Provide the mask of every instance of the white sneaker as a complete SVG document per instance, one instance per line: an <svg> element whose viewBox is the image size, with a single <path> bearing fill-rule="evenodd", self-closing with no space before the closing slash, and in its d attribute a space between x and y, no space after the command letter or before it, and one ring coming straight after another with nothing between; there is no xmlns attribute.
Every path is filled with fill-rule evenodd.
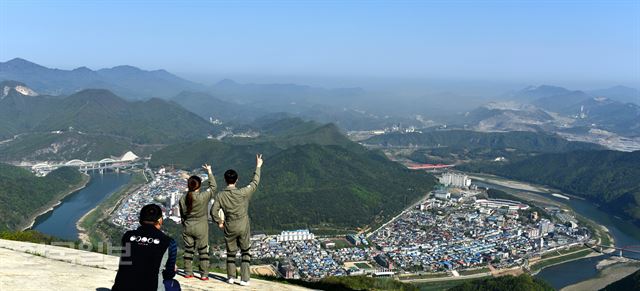
<svg viewBox="0 0 640 291"><path fill-rule="evenodd" d="M247 280L246 282L241 280L238 284L242 286L249 286L249 282Z"/></svg>
<svg viewBox="0 0 640 291"><path fill-rule="evenodd" d="M234 278L228 278L227 283L232 284L234 284L235 281Z"/></svg>

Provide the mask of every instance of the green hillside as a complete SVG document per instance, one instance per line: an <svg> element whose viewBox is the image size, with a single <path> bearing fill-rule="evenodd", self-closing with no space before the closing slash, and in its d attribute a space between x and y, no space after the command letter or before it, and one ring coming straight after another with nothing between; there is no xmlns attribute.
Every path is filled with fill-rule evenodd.
<svg viewBox="0 0 640 291"><path fill-rule="evenodd" d="M253 198L251 206L254 230L275 231L300 227L311 227L332 232L380 223L398 212L431 189L434 184L433 177L424 173L412 172L389 160L380 153L367 150L349 141L332 125L323 125L302 130L291 130L286 134L266 135L260 138L229 141L205 140L169 146L153 154L151 162L153 166L164 165L190 169L199 167L203 162L211 162L220 184L224 182L220 176L228 167L240 170L240 184L247 183L251 176L255 161L255 153L264 153L265 159L261 186ZM298 123L306 127L306 123Z"/></svg>
<svg viewBox="0 0 640 291"><path fill-rule="evenodd" d="M518 160L542 153L564 152L578 150L592 150L605 148L595 144L568 141L557 135L537 132L481 132L461 130L449 130L447 131L432 131L421 133L410 133L406 134L392 133L373 137L363 143L371 145L408 147L412 146L417 148L407 157L415 161L425 163L455 163L480 160L489 161L499 157L504 157L509 160Z"/></svg>
<svg viewBox="0 0 640 291"><path fill-rule="evenodd" d="M412 145L420 147L444 147L474 149L479 148L500 149L504 149L508 148L531 152L560 152L583 149L601 149L601 147L593 144L580 142L571 142L559 136L553 134L534 132L482 132L462 130L450 130L446 131L431 131L420 133L392 133L383 135L375 136L365 141L366 144L377 144L387 146L408 146Z"/></svg>
<svg viewBox="0 0 640 291"><path fill-rule="evenodd" d="M174 103L155 98L145 101L130 102L123 99L107 90L99 89L88 89L63 98L40 96L33 97L23 96L13 96L0 100L0 120L4 126L4 132L0 132L0 136L11 136L15 134L27 132L46 132L58 130L68 130L71 126L74 131L85 133L114 135L129 138L133 143L158 144L182 141L186 139L199 139L216 130L209 122Z"/></svg>
<svg viewBox="0 0 640 291"><path fill-rule="evenodd" d="M265 162L263 185L254 197L251 206L255 228L267 230L275 230L309 226L319 227L324 226L344 228L351 228L380 223L395 214L430 190L434 183L431 177L423 173L411 172L388 160L384 156L374 152L355 153L337 146L324 146L309 144L293 147L268 158Z"/></svg>
<svg viewBox="0 0 640 291"><path fill-rule="evenodd" d="M234 139L227 139L225 142L242 145L270 143L280 148L286 148L297 145L311 144L328 145L337 145L355 151L363 151L362 147L348 139L335 124L321 124L311 121L304 121L299 118L285 118L264 123L257 126L257 129L262 133L258 138L250 139L244 139L240 138Z"/></svg>
<svg viewBox="0 0 640 291"><path fill-rule="evenodd" d="M0 214L0 230L11 230L23 223L40 208L62 194L78 186L83 180L82 175L77 169L69 168L61 168L52 172L45 177L37 177L29 171L22 168L0 163Z"/></svg>
<svg viewBox="0 0 640 291"><path fill-rule="evenodd" d="M509 291L513 290L524 291L551 291L555 289L543 281L539 279L526 274L518 276L506 276L468 281L449 289L451 291Z"/></svg>
<svg viewBox="0 0 640 291"><path fill-rule="evenodd" d="M638 179L640 175L640 151L632 152L604 151L576 151L564 153L543 154L520 161L499 165L481 163L462 167L468 171L489 173L511 178L550 186L574 195L581 196L602 204L604 208L633 218L636 222L640 222L640 183Z"/></svg>

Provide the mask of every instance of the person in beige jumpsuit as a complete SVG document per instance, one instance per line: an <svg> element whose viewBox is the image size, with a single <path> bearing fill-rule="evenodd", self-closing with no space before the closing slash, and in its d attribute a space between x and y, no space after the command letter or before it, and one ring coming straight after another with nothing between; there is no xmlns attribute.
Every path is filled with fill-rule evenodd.
<svg viewBox="0 0 640 291"><path fill-rule="evenodd" d="M207 209L210 201L217 190L217 185L210 166L206 164L202 167L207 171L208 181L204 181L205 187L201 187L202 183L200 177L196 176L189 177L188 182L188 192L183 195L179 201L179 205L183 228L182 236L185 248L184 257L184 262L185 278L193 278L192 263L196 248L199 254L201 279L208 280L209 270L209 257L208 224Z"/></svg>
<svg viewBox="0 0 640 291"><path fill-rule="evenodd" d="M248 285L250 274L249 270L251 257L250 252L251 245L250 238L250 220L248 214L249 201L259 185L262 162L262 155L256 155L256 167L254 176L248 186L241 188L236 187L238 176L235 170L229 170L225 172L225 182L229 185L215 196L215 200L210 212L214 220L224 232L227 255L227 274L229 283L234 283L236 276L236 267L235 263L236 255L239 249L241 253L241 278L240 285ZM219 209L222 209L225 217L220 216Z"/></svg>

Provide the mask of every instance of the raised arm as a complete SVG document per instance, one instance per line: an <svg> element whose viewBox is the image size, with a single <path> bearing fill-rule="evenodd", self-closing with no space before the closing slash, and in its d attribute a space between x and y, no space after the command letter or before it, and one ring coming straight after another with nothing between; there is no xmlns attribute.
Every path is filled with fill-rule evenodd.
<svg viewBox="0 0 640 291"><path fill-rule="evenodd" d="M209 184L208 188L209 188L211 195L215 194L217 190L217 183L216 183L214 175L213 176L211 165L207 164L205 164L201 167L207 171L208 178Z"/></svg>
<svg viewBox="0 0 640 291"><path fill-rule="evenodd" d="M263 155L259 154L257 155L256 156L256 167L253 178L249 184L249 185L241 189L242 193L243 194L250 198L252 194L256 191L260 181L261 169L263 163L262 156Z"/></svg>

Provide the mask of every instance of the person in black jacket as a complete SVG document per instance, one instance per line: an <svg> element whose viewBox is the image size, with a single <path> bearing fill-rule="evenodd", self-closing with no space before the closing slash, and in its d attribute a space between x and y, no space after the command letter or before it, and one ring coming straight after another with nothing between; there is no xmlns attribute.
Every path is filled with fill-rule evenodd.
<svg viewBox="0 0 640 291"><path fill-rule="evenodd" d="M143 207L140 212L140 222L141 226L134 230L127 231L123 236L121 242L123 250L112 291L126 290L151 291L180 290L178 282L173 279L176 273L177 244L174 239L164 234L160 229L163 223L162 209L157 204L150 204Z"/></svg>

